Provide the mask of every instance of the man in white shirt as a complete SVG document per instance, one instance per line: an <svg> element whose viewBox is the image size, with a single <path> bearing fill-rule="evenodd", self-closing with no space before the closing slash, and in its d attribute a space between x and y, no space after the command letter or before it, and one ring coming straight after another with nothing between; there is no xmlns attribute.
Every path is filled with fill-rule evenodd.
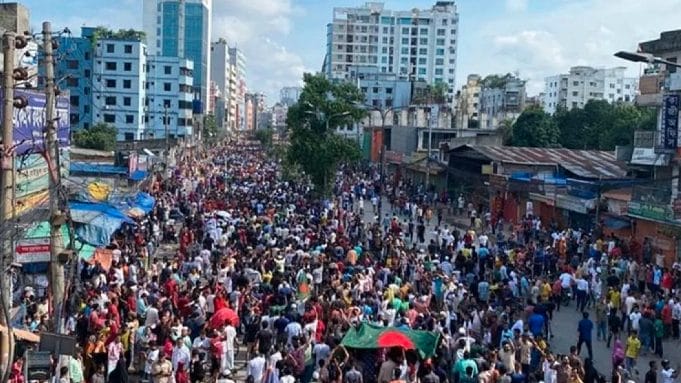
<svg viewBox="0 0 681 383"><path fill-rule="evenodd" d="M236 330L231 324L232 323L227 323L224 330L224 339L223 344L224 350L223 371L231 371L235 368L234 363L235 341L237 335Z"/></svg>
<svg viewBox="0 0 681 383"><path fill-rule="evenodd" d="M660 373L662 377L662 382L660 383L674 383L678 375L677 371L670 367L670 362L666 359L662 361L662 369Z"/></svg>
<svg viewBox="0 0 681 383"><path fill-rule="evenodd" d="M640 320L642 316L640 312L638 306L634 306L631 313L629 315L630 326L630 330L633 330L638 332L640 330L639 323Z"/></svg>
<svg viewBox="0 0 681 383"><path fill-rule="evenodd" d="M179 363L183 363L184 367L190 366L191 354L184 341L181 337L176 340L176 345L173 349L171 363L172 361L173 370L177 371Z"/></svg>
<svg viewBox="0 0 681 383"><path fill-rule="evenodd" d="M291 321L285 328L285 331L287 335L287 344L290 345L293 337L297 337L301 335L303 330L301 324L295 321Z"/></svg>
<svg viewBox="0 0 681 383"><path fill-rule="evenodd" d="M247 371L247 376L251 376L254 378L254 382L261 382L262 380L266 365L266 360L264 356L260 353L248 362Z"/></svg>

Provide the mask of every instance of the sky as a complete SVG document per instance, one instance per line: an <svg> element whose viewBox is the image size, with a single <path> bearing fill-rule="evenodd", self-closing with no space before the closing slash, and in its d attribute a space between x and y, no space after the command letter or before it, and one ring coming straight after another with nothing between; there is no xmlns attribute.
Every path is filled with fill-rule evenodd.
<svg viewBox="0 0 681 383"><path fill-rule="evenodd" d="M678 16L681 9L681 0L458 0L457 4L460 22L456 75L457 90L469 74L516 73L527 82L528 95L535 95L543 90L543 81L546 76L567 72L572 65L588 65L596 67L626 66L630 76L639 76L641 65L614 58L613 53L620 50L635 51L639 42L658 38L661 31L681 28ZM320 72L326 49L326 24L331 21L333 6L362 6L365 0L213 0L213 41L221 37L244 51L247 62L247 83L249 90L266 93L268 105L278 101L279 89L285 86L301 85L303 72ZM55 30L67 27L79 36L81 26L106 26L110 28L142 28L142 0L19 0L31 10L31 24L36 32L43 21L51 21ZM394 10L429 9L436 0L385 0L385 8Z"/></svg>

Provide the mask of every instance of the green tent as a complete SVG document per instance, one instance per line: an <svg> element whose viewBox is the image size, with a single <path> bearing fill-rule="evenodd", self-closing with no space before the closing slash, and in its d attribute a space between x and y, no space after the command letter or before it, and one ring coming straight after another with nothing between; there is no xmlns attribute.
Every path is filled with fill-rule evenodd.
<svg viewBox="0 0 681 383"><path fill-rule="evenodd" d="M427 358L431 357L435 354L439 341L440 336L437 332L405 329L394 327L383 327L367 323L363 323L358 326L351 327L342 340L341 344L347 347L354 348L365 349L386 348L399 346L408 349L416 350L422 358Z"/></svg>
<svg viewBox="0 0 681 383"><path fill-rule="evenodd" d="M28 229L23 239L42 238L46 238L50 237L50 226L49 222L45 221L36 224ZM88 244L85 244L75 239L75 250L77 251L79 258L88 261L94 254L96 248ZM64 246L68 246L70 239L69 231L67 225L62 225L61 230Z"/></svg>

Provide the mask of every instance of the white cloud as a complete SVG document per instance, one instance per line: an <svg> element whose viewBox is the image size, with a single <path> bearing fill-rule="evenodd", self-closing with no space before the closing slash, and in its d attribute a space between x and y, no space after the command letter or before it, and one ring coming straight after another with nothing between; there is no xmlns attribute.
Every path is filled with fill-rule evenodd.
<svg viewBox="0 0 681 383"><path fill-rule="evenodd" d="M268 104L277 101L279 89L284 86L291 85L291 81L297 82L302 81L302 74L306 69L301 57L291 51L284 45L286 36L292 31L292 17L305 13L302 8L294 6L291 0L215 0L213 14L213 40L223 37L231 44L235 45L242 49L246 57L247 73L247 85L250 90L264 92L268 97Z"/></svg>
<svg viewBox="0 0 681 383"><path fill-rule="evenodd" d="M462 42L458 76L460 84L469 73L487 74L519 71L521 77L528 79L528 93L535 94L543 89L544 77L568 71L570 66L585 65L600 67L627 66L629 75L638 76L639 65L614 58L613 53L620 50L635 50L639 42L658 38L661 31L678 29L678 10L681 5L681 0L620 0L616 4L609 0L585 0L583 1L559 2L550 10L508 14L499 19L476 23L475 30L462 29L460 38ZM509 0L506 6L517 1Z"/></svg>
<svg viewBox="0 0 681 383"><path fill-rule="evenodd" d="M508 10L515 11L524 11L527 9L529 0L506 0L506 7Z"/></svg>

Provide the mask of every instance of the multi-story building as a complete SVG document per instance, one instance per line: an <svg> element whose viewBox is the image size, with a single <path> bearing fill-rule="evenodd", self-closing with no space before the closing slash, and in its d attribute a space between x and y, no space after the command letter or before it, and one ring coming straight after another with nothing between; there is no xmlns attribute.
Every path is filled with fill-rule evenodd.
<svg viewBox="0 0 681 383"><path fill-rule="evenodd" d="M275 130L282 130L286 128L286 122L288 110L288 106L285 104L280 102L275 104L272 108L272 125Z"/></svg>
<svg viewBox="0 0 681 383"><path fill-rule="evenodd" d="M543 105L546 112L552 114L560 107L568 110L578 107L582 107L590 100L605 100L609 102L633 102L637 93L638 79L625 76L626 67L620 67L601 69L584 66L571 67L568 74L561 74L545 78L544 100Z"/></svg>
<svg viewBox="0 0 681 383"><path fill-rule="evenodd" d="M295 104L298 100L302 92L302 87L288 86L290 87L283 87L280 91L280 103L285 105L289 107Z"/></svg>
<svg viewBox="0 0 681 383"><path fill-rule="evenodd" d="M405 78L403 78L391 73L381 73L376 66L355 66L350 69L350 77L360 88L365 97L364 103L369 106L382 109L389 108L400 108L407 107L411 101L412 82Z"/></svg>
<svg viewBox="0 0 681 383"><path fill-rule="evenodd" d="M92 82L93 68L93 53L92 38L96 28L90 27L81 27L81 37L63 36L59 38L59 44L57 50L57 56L62 58L55 61L55 78L60 79L58 85L61 89L69 92L70 98L70 119L72 131L77 131L81 129L88 129L92 124L92 98L93 86ZM45 68L39 68L42 74ZM40 78L42 83L42 75Z"/></svg>
<svg viewBox="0 0 681 383"><path fill-rule="evenodd" d="M193 135L193 64L192 60L175 57L149 56L147 62L147 97L145 101L145 108L146 114L145 118L146 126L143 138L158 138L167 136L181 138Z"/></svg>
<svg viewBox="0 0 681 383"><path fill-rule="evenodd" d="M265 122L259 115L265 112L265 95L261 93L248 93L245 95L246 111L246 124L247 130L254 130L259 129L259 124Z"/></svg>
<svg viewBox="0 0 681 383"><path fill-rule="evenodd" d="M483 86L480 95L480 128L487 129L496 129L501 121L506 119L515 120L525 108L526 94L525 85L525 81L511 75L501 76L488 76L482 82Z"/></svg>
<svg viewBox="0 0 681 383"><path fill-rule="evenodd" d="M455 103L456 125L458 129L476 129L480 127L480 118L479 114L480 100L480 96L482 89L482 84L481 77L476 74L472 74L467 77L467 83L461 87L463 88L457 93Z"/></svg>
<svg viewBox="0 0 681 383"><path fill-rule="evenodd" d="M193 80L194 94L196 99L200 100L195 111L202 113L209 96L211 53L210 46L211 36L212 0L144 0L143 7L143 26L152 55L159 56L187 58L194 62Z"/></svg>
<svg viewBox="0 0 681 383"><path fill-rule="evenodd" d="M385 9L383 3L375 2L366 3L364 7L346 8L334 8L332 22L327 25L327 49L323 70L329 79L349 79L352 66L374 66L382 73L388 73L415 80L421 80L430 84L443 83L448 84L448 99L452 99L454 95L459 20L455 1L437 1L431 9L402 11L393 11Z"/></svg>
<svg viewBox="0 0 681 383"><path fill-rule="evenodd" d="M229 125L229 114L227 113L228 105L231 72L228 42L222 38L211 44L211 84L214 85L214 92L211 96L210 101L209 113L214 113L218 127L223 128Z"/></svg>
<svg viewBox="0 0 681 383"><path fill-rule="evenodd" d="M93 123L101 122L113 125L118 129L118 140L136 140L142 138L145 129L144 112L146 92L147 58L147 46L139 39L115 38L106 38L95 41L92 75L92 115Z"/></svg>
<svg viewBox="0 0 681 383"><path fill-rule="evenodd" d="M233 117L234 125L237 130L242 130L246 129L246 124L247 120L246 113L245 96L247 91L246 76L246 60L242 50L236 47L229 47L230 71L230 87L234 89L230 91L230 112L234 111Z"/></svg>

